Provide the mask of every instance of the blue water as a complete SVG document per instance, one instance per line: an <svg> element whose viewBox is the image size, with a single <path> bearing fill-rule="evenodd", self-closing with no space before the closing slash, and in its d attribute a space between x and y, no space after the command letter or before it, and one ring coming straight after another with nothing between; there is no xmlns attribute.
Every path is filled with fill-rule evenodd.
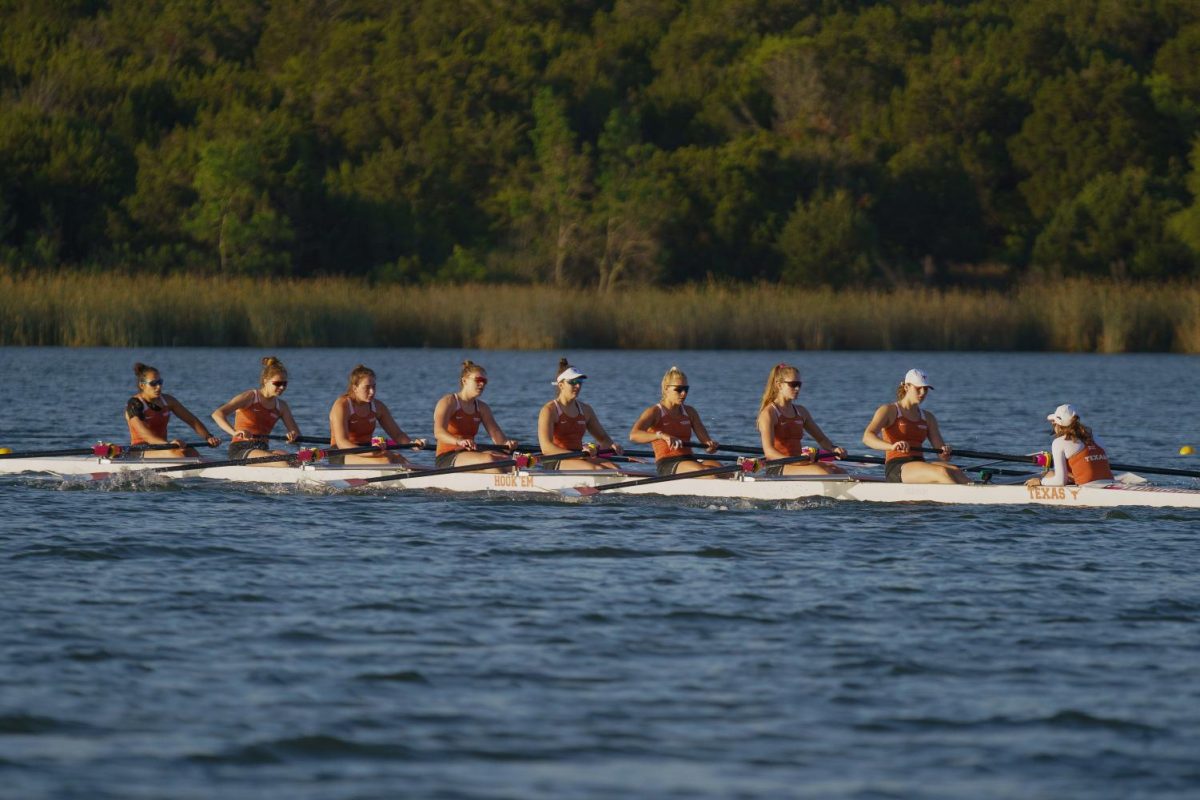
<svg viewBox="0 0 1200 800"><path fill-rule="evenodd" d="M194 482L147 488L73 488L45 478L0 477L0 798L435 798L750 797L919 798L1197 797L1200 792L1200 511L726 503L611 497L585 503L390 492L326 494ZM1181 444L1200 445L1195 417L1200 358L1176 356L586 352L575 360L591 376L584 392L612 433L623 436L672 362L687 370L695 404L719 440L748 444L766 370L782 358L797 360L805 373L802 399L832 438L856 451L863 425L909 367L923 366L937 388L929 402L952 445L1022 452L1048 445L1044 416L1061 402L1075 402L1119 461L1200 468L1200 461L1174 455ZM240 350L0 350L0 443L18 449L118 440L135 358L161 367L169 390L202 416L256 379L258 353ZM488 400L509 433L528 440L560 354L305 350L278 353L291 368L288 398L305 433L323 433L328 406L360 359L379 371L380 394L409 433L429 436L432 404L453 386L464 354L489 366Z"/></svg>

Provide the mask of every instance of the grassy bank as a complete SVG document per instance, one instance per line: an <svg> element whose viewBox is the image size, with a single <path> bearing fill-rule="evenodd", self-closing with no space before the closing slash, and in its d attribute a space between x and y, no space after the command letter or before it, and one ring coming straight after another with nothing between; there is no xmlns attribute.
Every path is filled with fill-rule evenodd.
<svg viewBox="0 0 1200 800"><path fill-rule="evenodd" d="M22 275L0 272L0 344L91 346L429 346L530 349L565 348L923 349L1200 352L1200 283L1143 286L1094 281L1074 281L1024 286L1010 292L934 291L921 289L828 291L781 288L775 286L647 288L602 297L590 291L516 286L371 286L355 279L265 280L176 276L161 278L73 273Z"/></svg>

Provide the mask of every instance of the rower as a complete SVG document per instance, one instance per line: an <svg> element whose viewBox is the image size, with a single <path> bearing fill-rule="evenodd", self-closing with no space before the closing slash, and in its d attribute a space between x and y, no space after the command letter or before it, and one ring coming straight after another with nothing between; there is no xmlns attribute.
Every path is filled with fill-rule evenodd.
<svg viewBox="0 0 1200 800"><path fill-rule="evenodd" d="M1052 464L1054 468L1043 475L1031 478L1026 482L1026 486L1064 486L1068 483L1080 485L1096 481L1111 481L1114 477L1106 451L1095 438L1090 428L1083 425L1075 408L1070 404L1061 404L1047 419L1052 425L1055 436L1051 446Z"/></svg>
<svg viewBox="0 0 1200 800"><path fill-rule="evenodd" d="M282 362L273 356L263 357L259 387L238 394L213 412L212 417L220 427L233 437L228 452L230 460L245 460L274 455L287 456L287 451L269 448L268 438L277 421L282 419L287 430L287 440L290 444L300 437L300 432L293 418L288 405L280 396L288 388L288 374ZM287 466L286 460L256 463L254 466ZM228 416L234 413L234 424L230 424Z"/></svg>
<svg viewBox="0 0 1200 800"><path fill-rule="evenodd" d="M474 440L481 425L487 430L494 442L511 452L519 444L516 440L507 438L495 419L488 404L479 399L488 382L487 374L483 367L469 360L464 360L460 376L460 386L457 392L446 395L439 400L434 411L434 431L437 444L435 463L438 469L505 460L508 456L494 452L478 450ZM499 469L483 471L498 473Z"/></svg>
<svg viewBox="0 0 1200 800"><path fill-rule="evenodd" d="M587 376L581 373L564 358L559 361L558 375L552 384L557 387L556 397L541 408L538 419L538 437L542 454L553 455L583 450L583 436L586 431L595 438L599 450L612 451L620 456L622 449L605 431L591 406L579 400L579 395ZM611 462L592 457L560 460L541 464L546 470L586 470L617 469Z"/></svg>
<svg viewBox="0 0 1200 800"><path fill-rule="evenodd" d="M173 396L163 392L164 381L159 370L152 366L137 362L133 366L139 390L127 403L125 413L132 446L151 444L174 444L174 449L134 451L143 459L198 457L194 448L184 446L184 442L178 439L167 440L168 423L173 412L207 442L210 447L216 447L220 442L188 409Z"/></svg>
<svg viewBox="0 0 1200 800"><path fill-rule="evenodd" d="M690 389L686 376L677 366L672 366L665 374L661 382L661 398L658 403L645 409L634 424L628 438L635 443L651 443L655 454L656 470L659 475L670 475L701 470L720 466L716 461L696 459L690 446L694 434L697 441L711 454L719 449L718 443L709 435L696 410L684 402Z"/></svg>
<svg viewBox="0 0 1200 800"><path fill-rule="evenodd" d="M798 369L783 362L774 366L769 374L761 401L757 424L765 457L770 460L794 457L803 455L802 439L806 431L821 448L839 457L845 457L846 451L832 443L815 422L807 409L795 402L803 384ZM837 465L815 462L808 463L779 464L768 467L767 475L814 475L845 474Z"/></svg>
<svg viewBox="0 0 1200 800"><path fill-rule="evenodd" d="M918 369L910 369L897 389L896 402L879 406L863 434L862 441L868 447L885 452L885 475L888 482L966 484L970 482L966 475L956 466L946 463L951 455L951 448L944 443L934 413L921 410L920 405L933 388L929 383L926 373ZM912 448L920 446L926 439L940 451L941 462L926 462L921 452L914 452Z"/></svg>
<svg viewBox="0 0 1200 800"><path fill-rule="evenodd" d="M396 444L424 447L425 441L421 439L414 440L399 427L386 405L376 397L377 381L375 371L359 363L350 373L348 388L332 405L329 416L331 446L341 449L350 449L371 445L377 424ZM413 466L404 456L381 447L378 452L341 455L334 454L329 457L329 464L397 464L407 467Z"/></svg>

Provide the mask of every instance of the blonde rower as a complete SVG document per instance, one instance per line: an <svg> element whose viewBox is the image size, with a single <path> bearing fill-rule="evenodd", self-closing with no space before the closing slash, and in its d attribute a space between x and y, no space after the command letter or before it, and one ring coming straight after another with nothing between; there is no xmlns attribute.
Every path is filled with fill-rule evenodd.
<svg viewBox="0 0 1200 800"><path fill-rule="evenodd" d="M349 449L371 445L377 424L396 443L424 447L424 440L413 440L398 425L386 405L376 398L377 380L374 371L360 363L350 372L348 388L333 404L329 412L330 444L338 449ZM400 453L381 449L377 452L330 456L330 464L373 464L388 463L412 466Z"/></svg>
<svg viewBox="0 0 1200 800"><path fill-rule="evenodd" d="M196 457L198 453L192 448L184 448L184 442L178 439L167 440L167 429L172 411L212 447L218 446L219 442L197 418L173 396L163 392L163 381L160 371L154 367L138 362L133 367L139 389L127 402L125 416L130 433L131 446L150 444L174 444L176 449L150 450L139 451L142 458L171 458Z"/></svg>
<svg viewBox="0 0 1200 800"><path fill-rule="evenodd" d="M277 421L282 419L287 429L287 442L293 442L301 435L287 404L281 397L288 385L288 374L282 363L274 356L262 358L263 367L258 388L241 392L214 411L212 417L219 426L233 437L229 450L229 458L241 460L276 455L287 455L286 451L269 449L268 438ZM260 465L277 466L284 462L268 462ZM234 424L230 424L228 417L234 413Z"/></svg>
<svg viewBox="0 0 1200 800"><path fill-rule="evenodd" d="M762 397L757 423L764 454L767 459L778 459L803 455L802 440L806 431L820 447L841 457L847 455L845 450L833 444L817 425L806 408L795 403L802 385L799 370L782 362L771 369ZM795 463L768 467L768 475L818 475L844 473L837 465L821 463Z"/></svg>
<svg viewBox="0 0 1200 800"><path fill-rule="evenodd" d="M924 371L911 368L897 390L897 402L879 406L861 439L866 446L886 452L885 473L888 482L969 484L968 478L959 468L946 462L952 453L942 439L936 418L931 412L922 412L920 405L932 388ZM928 440L934 447L939 449L942 462L926 462L922 453L912 450Z"/></svg>
<svg viewBox="0 0 1200 800"><path fill-rule="evenodd" d="M545 404L540 411L538 421L538 435L541 452L550 455L582 451L584 432L593 435L600 450L610 450L619 455L623 449L612 440L599 421L591 406L579 400L579 395L587 376L581 373L564 358L559 363L557 378L551 383L557 387L556 398ZM544 467L550 469L578 470L617 469L613 463L597 459L579 458L546 463Z"/></svg>
<svg viewBox="0 0 1200 800"><path fill-rule="evenodd" d="M633 442L653 445L658 475L668 475L695 471L720 466L717 462L695 458L690 445L693 436L710 453L716 452L720 446L709 435L695 409L684 403L690 388L686 376L678 367L672 366L663 377L661 384L662 393L660 402L644 410L633 426L629 437Z"/></svg>
<svg viewBox="0 0 1200 800"><path fill-rule="evenodd" d="M486 429L495 443L511 451L519 444L516 440L508 439L497 423L488 405L479 398L489 381L483 366L465 360L460 375L460 386L457 392L445 395L437 404L434 411L434 431L437 444L436 465L439 469L503 460L508 456L493 452L477 451L475 438L481 425Z"/></svg>

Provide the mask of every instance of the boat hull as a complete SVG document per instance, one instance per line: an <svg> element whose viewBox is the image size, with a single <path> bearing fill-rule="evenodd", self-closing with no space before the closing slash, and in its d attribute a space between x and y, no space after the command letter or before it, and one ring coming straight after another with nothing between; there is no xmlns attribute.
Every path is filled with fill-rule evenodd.
<svg viewBox="0 0 1200 800"><path fill-rule="evenodd" d="M790 501L821 498L840 501L1072 507L1120 507L1124 506L1200 508L1200 489L1114 482L1062 487L1000 485L900 484L862 476L820 477L770 477L738 476L733 479L683 479L640 486L605 489L603 495L647 495L757 501ZM423 477L418 473L367 485L380 490L433 490L474 493L533 494L576 497L579 487L602 487L635 479L637 475L606 472L517 470L500 473L471 472ZM159 474L166 479L197 479L289 485L327 485L340 489L359 480L404 474L402 470L390 467L309 465L301 467L232 466ZM102 458L61 458L0 460L0 473L45 473L81 480L133 477L139 471L174 464L196 464L196 459L177 461L160 459L135 462L108 461Z"/></svg>

